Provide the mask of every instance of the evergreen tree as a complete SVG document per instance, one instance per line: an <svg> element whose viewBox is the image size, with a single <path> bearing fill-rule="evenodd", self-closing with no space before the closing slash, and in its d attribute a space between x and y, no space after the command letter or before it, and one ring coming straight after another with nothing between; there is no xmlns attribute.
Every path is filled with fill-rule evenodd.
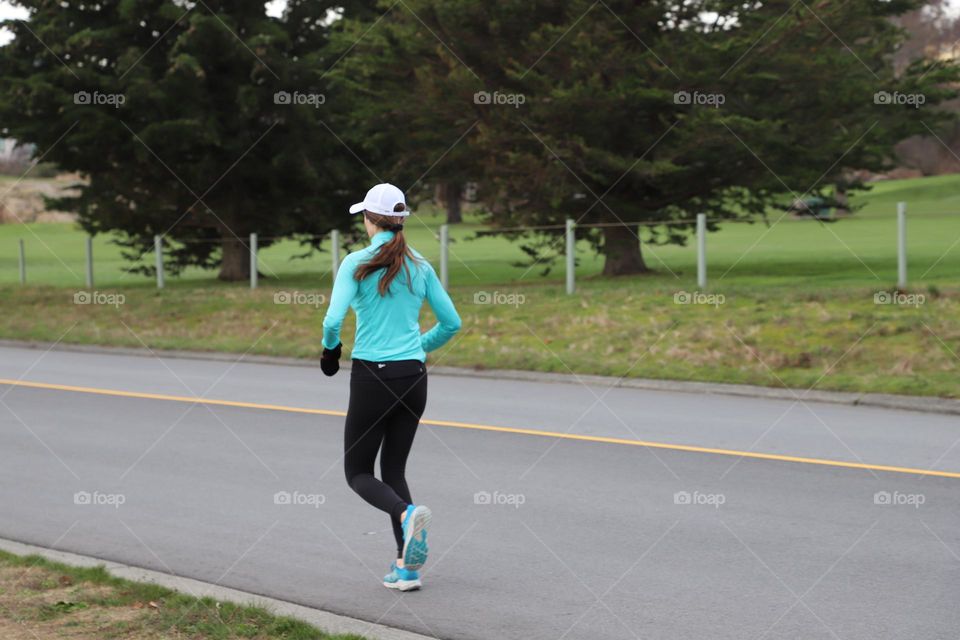
<svg viewBox="0 0 960 640"><path fill-rule="evenodd" d="M266 15L263 2L251 0L213 0L200 4L178 0L103 0L93 3L70 0L23 0L30 13L28 22L7 21L15 39L0 51L0 118L6 135L37 144L39 154L68 171L77 171L88 179L77 197L61 199L56 207L77 212L82 226L91 233L119 231L132 260L151 250L154 234L162 234L173 247L167 251L168 268L176 271L188 265L219 266L221 280L240 280L249 276L247 237L257 231L266 247L277 237L298 233L324 233L335 225L346 229L351 222L344 212L354 196L359 170L321 121L336 120L337 96L329 91L320 72L330 64L325 49L335 3L293 0L280 20ZM354 3L369 12L372 3Z"/></svg>
<svg viewBox="0 0 960 640"><path fill-rule="evenodd" d="M830 185L843 179L848 168L881 169L889 163L894 142L936 126L948 116L935 106L951 96L958 69L954 64L917 62L895 75L892 59L905 36L891 19L921 5L917 0L824 0L809 4L778 0L748 7L731 0L704 0L682 3L577 0L470 2L463 0L409 0L383 18L353 64L398 98L371 100L363 120L378 127L382 138L400 138L402 145L381 141L380 147L395 149L399 163L426 162L448 153L431 175L443 182L460 175L480 180L492 222L504 226L561 224L565 218L602 225L583 233L605 257L604 274L613 275L646 271L638 237L653 243L684 243L699 212L717 220L757 216L806 194L828 198ZM671 220L670 226L636 228L620 223ZM480 121L453 151L446 149L472 121ZM387 120L405 123L403 129L383 126ZM488 101L475 100L476 92L485 92ZM918 109L909 96L923 96ZM844 183L847 192L863 186Z"/></svg>

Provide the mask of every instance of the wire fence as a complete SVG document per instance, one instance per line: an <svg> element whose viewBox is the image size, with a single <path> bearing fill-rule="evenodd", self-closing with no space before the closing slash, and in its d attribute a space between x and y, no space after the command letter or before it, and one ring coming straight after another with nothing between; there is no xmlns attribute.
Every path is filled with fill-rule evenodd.
<svg viewBox="0 0 960 640"><path fill-rule="evenodd" d="M490 247L498 236L557 232L545 243L549 249L545 258L526 256L528 265L521 278L536 268L561 264L566 293L576 292L578 276L583 276L585 258L582 244L587 231L624 227L631 230L646 253L672 273L672 269L654 249L660 245L641 239L641 229L684 227L691 230L694 239L696 284L701 290L708 286L709 276L721 278L759 243L771 229L781 224L818 222L829 229L833 222L872 223L871 231L881 230L886 244L888 234L895 234L895 243L890 241L887 256L896 259L896 282L900 289L908 286L908 256L906 203L897 203L895 215L847 216L825 219L809 215L791 215L788 211L777 217L750 220L706 217L703 213L692 219L649 221L578 223L570 218L563 224L478 228L444 224L436 227L417 228L413 222L407 223L410 229L421 233L418 244L427 258L436 262L443 286L450 288L452 270L458 274L458 284L487 281L480 272L503 270L503 262L510 262L499 247L495 253ZM352 247L338 230L324 235L298 234L286 236L261 236L256 233L227 240L240 245L249 260L250 288L259 287L262 270L275 275L272 262L265 259L261 245L285 242L294 242L328 246L329 252L325 265L313 263L321 277L335 278L344 252ZM758 225L763 230L752 244L747 238L731 266L724 272L722 264L712 272L708 263L708 250L713 237L708 231L721 225ZM168 238L157 234L151 248L141 254L144 266L150 263L148 254L152 252L153 274L156 287L162 290L166 285L170 267L167 253L176 251L178 246L197 244L222 245L224 238ZM86 236L84 245L82 279L88 288L94 288L96 267L93 237ZM25 239L18 240L18 259L19 283L28 284L28 257ZM950 219L960 221L960 214L938 211L911 215L910 220L938 221ZM840 236L830 231L839 243L847 248L854 258L870 268ZM80 275L58 256L58 260L80 280ZM957 228L957 240L950 249L960 242L960 228ZM51 250L38 236L39 245ZM948 237L954 231L948 228L945 233ZM517 257L523 257L519 249L515 249Z"/></svg>

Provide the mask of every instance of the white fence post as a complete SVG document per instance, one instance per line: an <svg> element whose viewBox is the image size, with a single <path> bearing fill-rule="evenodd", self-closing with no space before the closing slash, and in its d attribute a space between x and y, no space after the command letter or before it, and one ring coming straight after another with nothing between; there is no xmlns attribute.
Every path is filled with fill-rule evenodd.
<svg viewBox="0 0 960 640"><path fill-rule="evenodd" d="M707 282L706 247L706 214L702 213L697 213L697 283L699 289L705 289Z"/></svg>
<svg viewBox="0 0 960 640"><path fill-rule="evenodd" d="M340 265L340 231L335 229L331 231L330 241L331 243L331 250L332 260L331 267L333 280L335 281Z"/></svg>
<svg viewBox="0 0 960 640"><path fill-rule="evenodd" d="M163 289L164 287L163 252L163 245L162 236L156 234L154 238L155 264L156 268L156 280L158 289Z"/></svg>
<svg viewBox="0 0 960 640"><path fill-rule="evenodd" d="M440 277L443 288L447 289L449 285L449 227L446 223L440 226Z"/></svg>
<svg viewBox="0 0 960 640"><path fill-rule="evenodd" d="M906 235L906 202L898 202L897 211L898 239L898 289L905 289L907 285L907 258Z"/></svg>
<svg viewBox="0 0 960 640"><path fill-rule="evenodd" d="M20 284L22 285L26 284L26 270L25 249L24 240L19 238L19 276Z"/></svg>
<svg viewBox="0 0 960 640"><path fill-rule="evenodd" d="M257 233L250 233L250 289L256 289L258 284L258 238Z"/></svg>
<svg viewBox="0 0 960 640"><path fill-rule="evenodd" d="M93 261L93 237L89 235L86 238L86 287L91 290L94 286Z"/></svg>
<svg viewBox="0 0 960 640"><path fill-rule="evenodd" d="M575 221L569 217L566 221L566 293L571 296L575 291Z"/></svg>

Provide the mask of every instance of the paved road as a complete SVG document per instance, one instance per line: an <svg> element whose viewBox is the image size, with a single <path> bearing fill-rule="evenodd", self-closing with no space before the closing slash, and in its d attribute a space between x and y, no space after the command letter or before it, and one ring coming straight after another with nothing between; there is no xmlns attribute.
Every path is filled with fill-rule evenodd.
<svg viewBox="0 0 960 640"><path fill-rule="evenodd" d="M433 551L422 592L399 596L378 586L393 547L387 522L346 488L340 465L342 417L82 393L0 384L0 536L188 576L445 638L956 638L960 616L960 479L826 466L440 426L423 426L411 459L410 480L416 496L436 512ZM960 421L955 417L851 407L547 384L434 376L431 382L429 419L744 450L960 472ZM53 352L0 348L0 378L342 411L347 376L327 380L311 368ZM74 504L77 491L122 496L122 506ZM283 492L323 496L321 505L275 505L274 495ZM878 491L902 504L876 504ZM499 504L477 502L489 492Z"/></svg>

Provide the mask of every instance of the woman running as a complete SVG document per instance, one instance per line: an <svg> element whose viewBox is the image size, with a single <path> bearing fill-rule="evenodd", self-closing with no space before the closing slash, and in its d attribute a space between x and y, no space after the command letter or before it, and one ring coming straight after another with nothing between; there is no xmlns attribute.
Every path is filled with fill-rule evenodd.
<svg viewBox="0 0 960 640"><path fill-rule="evenodd" d="M364 225L372 244L347 256L339 269L323 325L322 371L330 377L339 370L341 324L350 306L356 312L356 335L351 357L350 399L345 426L345 474L350 487L370 504L389 514L397 545L397 556L383 582L386 587L407 591L422 587L418 569L424 565L428 554L427 533L432 514L426 506L414 505L405 478L405 466L427 398L426 354L449 342L461 326L460 318L430 263L405 243L402 224L409 213L402 190L390 184L379 184L369 190L363 202L350 206L350 214L364 212ZM424 298L428 301L439 322L426 333L420 334L419 315ZM374 477L374 464L379 450L381 478Z"/></svg>

